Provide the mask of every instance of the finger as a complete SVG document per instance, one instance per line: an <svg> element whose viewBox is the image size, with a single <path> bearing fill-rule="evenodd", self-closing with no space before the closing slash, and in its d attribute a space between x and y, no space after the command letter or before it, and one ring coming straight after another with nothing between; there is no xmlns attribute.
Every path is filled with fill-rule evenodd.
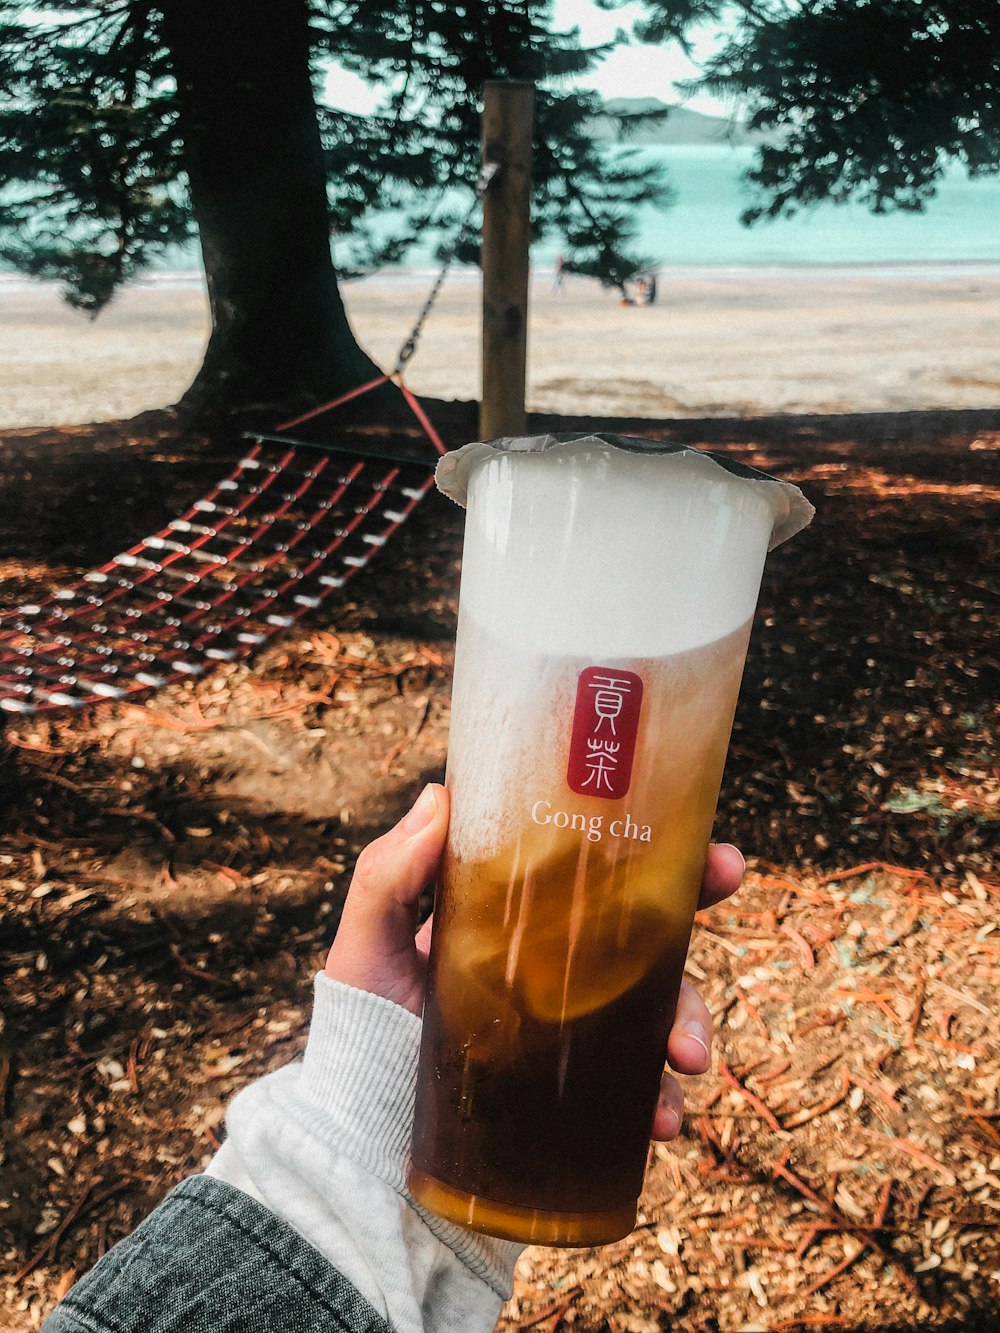
<svg viewBox="0 0 1000 1333"><path fill-rule="evenodd" d="M429 957L433 926L433 914L419 928L415 937L414 942L418 955L425 960Z"/></svg>
<svg viewBox="0 0 1000 1333"><path fill-rule="evenodd" d="M393 829L366 847L359 856L343 910L339 929L327 959L326 972L333 978L364 989L376 989L379 975L391 975L395 963L412 968L417 958L414 941L419 894L433 877L442 854L447 831L449 806L447 789L433 784L426 787L411 810Z"/></svg>
<svg viewBox="0 0 1000 1333"><path fill-rule="evenodd" d="M710 907L732 896L740 886L745 870L745 860L738 848L730 844L711 844L708 850L698 905L699 910Z"/></svg>
<svg viewBox="0 0 1000 1333"><path fill-rule="evenodd" d="M661 1080L660 1090L652 1126L651 1138L656 1141L667 1141L676 1137L680 1130L683 1111L683 1095L679 1084L673 1076L665 1072Z"/></svg>
<svg viewBox="0 0 1000 1333"><path fill-rule="evenodd" d="M358 857L341 920L350 920L352 931L367 926L379 929L403 929L415 916L419 896L435 873L443 848L448 819L448 794L445 788L429 783L407 814L388 832L364 848ZM407 929L406 943L411 945L416 923L414 918Z"/></svg>
<svg viewBox="0 0 1000 1333"><path fill-rule="evenodd" d="M710 1012L693 985L685 978L681 984L674 1020L668 1042L668 1059L671 1067L681 1073L690 1075L701 1074L708 1070L711 1061L712 1019Z"/></svg>
<svg viewBox="0 0 1000 1333"><path fill-rule="evenodd" d="M391 830L365 847L358 858L348 893L347 903L363 901L383 907L394 901L402 906L415 907L420 894L434 874L443 849L444 839L447 829L448 791L438 784L427 784L412 807Z"/></svg>

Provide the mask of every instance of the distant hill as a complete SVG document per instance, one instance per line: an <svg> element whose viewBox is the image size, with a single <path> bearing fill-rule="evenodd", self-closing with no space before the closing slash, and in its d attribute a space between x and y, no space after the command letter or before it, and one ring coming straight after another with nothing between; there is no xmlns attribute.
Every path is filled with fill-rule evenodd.
<svg viewBox="0 0 1000 1333"><path fill-rule="evenodd" d="M725 118L707 115L680 106L667 104L653 98L619 98L608 100L605 104L608 114L594 118L590 125L592 137L599 142L615 142L638 146L655 145L688 145L729 142L736 144L756 141L761 136L747 133L740 125ZM662 109L670 112L665 120L637 128L635 132L622 137L616 123L612 118L613 114L630 113Z"/></svg>

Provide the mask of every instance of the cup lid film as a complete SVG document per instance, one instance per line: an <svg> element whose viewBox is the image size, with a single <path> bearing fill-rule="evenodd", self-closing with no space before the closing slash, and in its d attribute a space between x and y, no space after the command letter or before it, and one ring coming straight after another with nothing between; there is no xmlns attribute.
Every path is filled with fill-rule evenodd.
<svg viewBox="0 0 1000 1333"><path fill-rule="evenodd" d="M476 466L499 453L520 454L579 449L596 444L628 453L663 457L664 461L686 455L701 458L737 479L762 490L771 507L773 523L768 549L774 549L810 524L815 510L797 486L722 454L685 444L602 432L560 433L521 437L505 437L468 444L441 457L434 477L439 490L464 508L467 502L469 478Z"/></svg>

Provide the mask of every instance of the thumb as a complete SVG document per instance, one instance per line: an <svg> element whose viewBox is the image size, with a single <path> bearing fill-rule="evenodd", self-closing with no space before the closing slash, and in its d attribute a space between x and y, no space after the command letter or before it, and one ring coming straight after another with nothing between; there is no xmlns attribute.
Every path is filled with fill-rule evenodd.
<svg viewBox="0 0 1000 1333"><path fill-rule="evenodd" d="M326 963L325 973L335 980L386 997L419 1015L422 1005L425 962L418 954L415 944L419 895L436 873L447 834L449 807L448 791L438 784L428 784L410 811L390 831L364 848L358 859L343 910L340 925Z"/></svg>

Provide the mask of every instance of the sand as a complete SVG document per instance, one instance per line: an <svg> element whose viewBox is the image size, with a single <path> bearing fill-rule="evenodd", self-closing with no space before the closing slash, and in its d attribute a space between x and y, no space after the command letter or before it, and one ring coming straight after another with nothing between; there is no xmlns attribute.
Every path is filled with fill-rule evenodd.
<svg viewBox="0 0 1000 1333"><path fill-rule="evenodd" d="M723 270L676 269L661 274L659 302L653 307L626 307L590 280L570 278L559 292L548 274L535 275L531 298L528 408L565 413L681 417L993 407L1000 403L1000 265L887 268L830 267ZM54 285L0 277L0 428L68 424L122 418L176 401L197 370L209 327L202 285L190 277L137 282L93 322L67 308ZM450 399L479 396L478 276L467 269L449 277L407 376L416 392ZM429 274L384 274L345 286L345 298L358 339L381 365L393 362L431 283Z"/></svg>

